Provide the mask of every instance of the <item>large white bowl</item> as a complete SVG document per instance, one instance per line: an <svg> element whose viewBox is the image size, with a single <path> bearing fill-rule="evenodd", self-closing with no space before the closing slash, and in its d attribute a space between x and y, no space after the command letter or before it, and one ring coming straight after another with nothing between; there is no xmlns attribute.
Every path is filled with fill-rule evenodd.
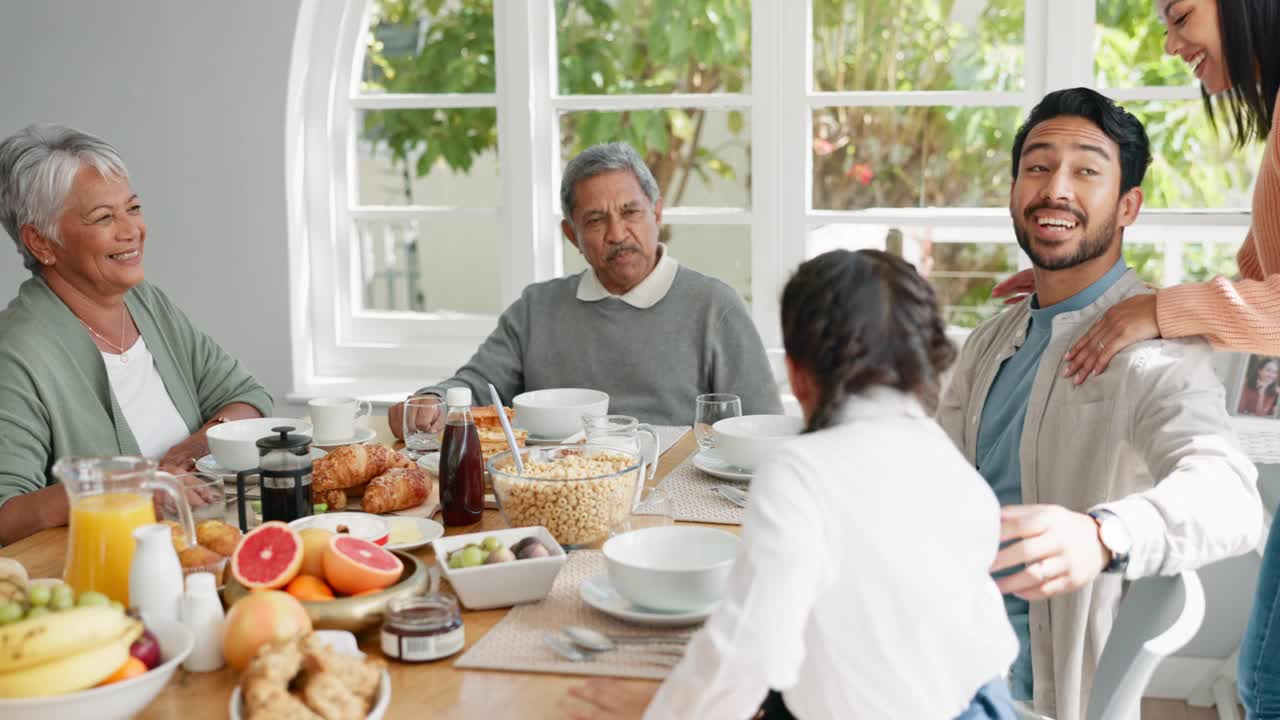
<svg viewBox="0 0 1280 720"><path fill-rule="evenodd" d="M210 450L219 466L229 471L236 472L257 467L259 462L259 454L256 443L260 438L273 435L272 428L279 427L293 427L291 434L311 435L312 424L301 419L272 417L237 420L212 426L206 434Z"/></svg>
<svg viewBox="0 0 1280 720"><path fill-rule="evenodd" d="M159 641L163 663L142 675L105 686L57 696L20 699L0 699L0 718L7 720L54 720L64 718L94 718L98 720L111 720L131 718L141 712L164 688L180 664L192 650L194 640L192 633L183 625L176 623L154 623L149 628Z"/></svg>
<svg viewBox="0 0 1280 720"><path fill-rule="evenodd" d="M364 656L358 648L354 637L349 631L317 630L316 633L332 648L337 652L345 655ZM381 720L386 714L391 697L391 684L388 672L383 669L375 703L366 716L366 720ZM229 707L229 717L233 720L242 720L245 716L241 690L238 684L232 691Z"/></svg>
<svg viewBox="0 0 1280 720"><path fill-rule="evenodd" d="M584 415L602 415L608 413L609 397L607 393L596 390L577 388L558 388L525 392L514 397L512 401L517 423L531 434L545 438L563 439L582 430L582 419Z"/></svg>
<svg viewBox="0 0 1280 720"><path fill-rule="evenodd" d="M431 541L435 555L445 577L464 606L472 610L492 609L541 600L548 594L567 557L564 551L547 529L540 526L533 526L444 537ZM448 566L448 554L473 543L479 544L488 536L494 536L509 548L526 537L537 537L551 553L546 557L511 561L489 565L455 569Z"/></svg>
<svg viewBox="0 0 1280 720"><path fill-rule="evenodd" d="M640 529L615 536L604 543L603 548L610 581L619 594L637 606L663 612L685 612L707 608L720 600L740 544L739 538L732 533L712 528L689 526L665 526Z"/></svg>
<svg viewBox="0 0 1280 720"><path fill-rule="evenodd" d="M784 443L803 431L804 422L801 418L783 415L748 415L723 419L713 424L715 440L715 452L719 457L733 465L750 471L774 454Z"/></svg>

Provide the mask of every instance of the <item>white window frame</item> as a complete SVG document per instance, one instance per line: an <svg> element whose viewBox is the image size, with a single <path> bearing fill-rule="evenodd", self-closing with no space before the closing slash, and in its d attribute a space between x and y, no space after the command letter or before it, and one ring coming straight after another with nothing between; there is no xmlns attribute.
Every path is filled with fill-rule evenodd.
<svg viewBox="0 0 1280 720"><path fill-rule="evenodd" d="M812 0L755 0L752 5L751 91L735 94L563 96L557 92L554 0L494 0L496 88L494 94L361 96L356 85L370 9L366 0L302 0L294 45L286 112L286 155L294 389L297 396L342 391L393 396L452 373L495 326L496 315L358 311L357 257L350 228L354 219L494 222L502 225L501 306L514 301L526 285L560 276L564 259L559 224L559 112L673 108L739 109L750 113L752 192L748 208L668 208L665 223L736 225L750 228L752 317L776 361L781 343L777 302L789 271L806 258L806 237L810 227L833 224L874 225L927 222L938 227L1008 227L1007 211L987 208L824 210L812 209L812 112L825 107L982 106L1018 107L1024 115L1048 91L1093 83L1094 2L1026 0L1023 89L1016 91L825 92L813 89L811 30ZM422 206L352 207L354 141L351 126L355 109L414 109L496 107L502 196L501 207L485 209ZM1149 227L1248 227L1248 211L1145 210L1138 221ZM1115 100L1195 100L1197 87L1106 89ZM1181 280L1182 234L1163 241L1166 285ZM1002 232L989 241L1014 243L1012 232Z"/></svg>

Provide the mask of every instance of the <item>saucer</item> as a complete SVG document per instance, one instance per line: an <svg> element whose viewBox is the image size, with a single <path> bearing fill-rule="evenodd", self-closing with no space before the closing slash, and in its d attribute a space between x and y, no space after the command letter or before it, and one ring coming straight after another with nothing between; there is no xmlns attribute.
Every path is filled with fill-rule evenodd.
<svg viewBox="0 0 1280 720"><path fill-rule="evenodd" d="M590 578L581 585L579 593L582 600L595 609L618 619L635 623L656 626L686 626L701 622L711 615L715 608L715 604L701 609L675 613L650 610L635 605L618 594L610 582L607 573L601 573Z"/></svg>
<svg viewBox="0 0 1280 720"><path fill-rule="evenodd" d="M354 436L343 439L328 439L322 440L318 438L313 438L313 445L317 447L328 448L334 448L346 445L361 444L367 442L376 438L377 433L373 428L356 428Z"/></svg>
<svg viewBox="0 0 1280 720"><path fill-rule="evenodd" d="M217 476L229 483L235 485L237 473L229 470L219 465L213 455L209 454L197 460L195 464L196 471ZM314 446L311 450L311 459L313 463L328 454L326 451ZM245 481L247 485L258 485L256 476Z"/></svg>
<svg viewBox="0 0 1280 720"><path fill-rule="evenodd" d="M703 451L697 453L691 461L695 468L714 477L722 479L738 481L750 481L753 476L753 472L729 463L711 451Z"/></svg>
<svg viewBox="0 0 1280 720"><path fill-rule="evenodd" d="M432 541L444 535L445 529L441 524L433 520L425 518L403 517L388 517L387 521L391 524L391 534L387 543L384 547L389 550L410 551L428 545ZM399 543L393 543L396 527L399 523L407 523L416 524L420 537L407 542Z"/></svg>

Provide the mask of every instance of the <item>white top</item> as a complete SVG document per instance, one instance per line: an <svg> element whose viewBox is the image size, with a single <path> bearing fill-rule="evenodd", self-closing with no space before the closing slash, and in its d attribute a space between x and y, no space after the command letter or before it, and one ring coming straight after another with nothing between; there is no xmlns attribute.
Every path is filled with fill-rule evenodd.
<svg viewBox="0 0 1280 720"><path fill-rule="evenodd" d="M666 250L664 246L659 245L660 257L654 269L636 286L624 294L616 296L609 292L600 282L593 270L586 271L582 274L576 294L577 299L586 302L595 302L610 297L617 297L627 304L639 309L648 309L663 299L672 287L680 265Z"/></svg>
<svg viewBox="0 0 1280 720"><path fill-rule="evenodd" d="M446 406L451 407L471 406L472 402L472 397L470 388L464 387L451 387L446 392Z"/></svg>
<svg viewBox="0 0 1280 720"><path fill-rule="evenodd" d="M730 576L726 596L650 704L645 718L751 718L771 688L781 691L791 712L800 718L951 720L967 708L980 686L1007 674L1018 646L989 570L999 547L999 506L988 485L912 397L881 387L848 401L838 425L794 439L755 475L744 520L741 550Z"/></svg>
<svg viewBox="0 0 1280 720"><path fill-rule="evenodd" d="M189 436L190 432L169 395L144 340L140 336L136 343L122 355L102 353L112 391L138 444L142 456L160 459L176 444Z"/></svg>

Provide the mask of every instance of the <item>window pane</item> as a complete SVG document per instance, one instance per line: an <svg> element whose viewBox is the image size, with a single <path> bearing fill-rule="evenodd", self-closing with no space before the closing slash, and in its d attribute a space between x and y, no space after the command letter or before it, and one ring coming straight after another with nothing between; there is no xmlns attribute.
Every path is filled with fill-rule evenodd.
<svg viewBox="0 0 1280 720"><path fill-rule="evenodd" d="M1133 101L1122 104L1143 122L1152 145L1153 162L1144 181L1145 208L1251 208L1251 191L1255 173L1262 157L1262 145L1254 145L1239 151L1234 149L1225 134L1218 134L1210 125L1201 102L1197 100L1178 101Z"/></svg>
<svg viewBox="0 0 1280 720"><path fill-rule="evenodd" d="M957 107L859 108L822 108L814 111L813 144L813 206L817 209L849 210L876 207L977 207L1008 206L1011 147L1021 112L1018 108L967 108Z"/></svg>
<svg viewBox="0 0 1280 720"><path fill-rule="evenodd" d="M750 199L750 132L747 113L738 111L664 110L565 113L560 116L561 154L564 163L592 144L624 140L641 153L659 185L666 207L692 206L747 207Z"/></svg>
<svg viewBox="0 0 1280 720"><path fill-rule="evenodd" d="M744 226L691 225L665 225L662 238L667 242L668 251L682 264L722 280L739 292L750 305L751 301L751 250L750 227ZM580 272L588 267L581 253L571 243L564 242L564 271L565 275Z"/></svg>
<svg viewBox="0 0 1280 720"><path fill-rule="evenodd" d="M359 240L362 309L425 312L448 312L496 314L502 311L500 279L493 269L498 266L501 228L498 224L481 222L463 223L404 221L360 221L355 222Z"/></svg>
<svg viewBox="0 0 1280 720"><path fill-rule="evenodd" d="M359 205L411 205L493 207L499 206L501 189L497 143L496 113L493 108L451 110L389 110L365 111L357 114L356 162L357 166L356 198Z"/></svg>
<svg viewBox="0 0 1280 720"><path fill-rule="evenodd" d="M1017 91L1023 87L1024 45L1024 0L975 0L968 2L948 2L937 0L813 0L813 39L814 87L820 91L886 90L891 91L959 90Z"/></svg>
<svg viewBox="0 0 1280 720"><path fill-rule="evenodd" d="M493 0L451 0L447 3L418 0L374 0L361 74L361 91L369 93L495 93Z"/></svg>
<svg viewBox="0 0 1280 720"><path fill-rule="evenodd" d="M1150 0L1098 0L1096 7L1096 27L1094 55L1094 67L1095 81L1099 87L1185 86L1196 82L1187 63L1164 53L1165 28L1156 15L1154 3Z"/></svg>
<svg viewBox="0 0 1280 720"><path fill-rule="evenodd" d="M1158 287L1163 284L1164 274L1164 261L1165 253L1162 245L1150 243L1140 243L1134 242L1127 236L1123 246L1123 254L1126 264L1137 273L1140 279L1149 284Z"/></svg>
<svg viewBox="0 0 1280 720"><path fill-rule="evenodd" d="M750 90L751 20L749 0L693 0L685 2L642 0L597 0L589 1L555 0L560 94L626 94L742 92Z"/></svg>
<svg viewBox="0 0 1280 720"><path fill-rule="evenodd" d="M1017 270L1017 259L1021 251L1013 240L1012 230L1007 226L973 227L940 227L921 224L891 226L887 225L833 225L811 227L806 250L808 258L833 249L884 249L911 262L934 286L945 319L949 325L972 328L996 314L1003 308L1002 300L991 299L990 293L995 284ZM1008 238L1008 242L992 242L992 238Z"/></svg>
<svg viewBox="0 0 1280 720"><path fill-rule="evenodd" d="M1183 282L1205 282L1217 276L1232 277L1240 273L1236 262L1236 255L1244 235L1243 229L1233 233L1228 229L1222 229L1217 232L1227 236L1224 241L1218 242L1188 243L1183 246Z"/></svg>

